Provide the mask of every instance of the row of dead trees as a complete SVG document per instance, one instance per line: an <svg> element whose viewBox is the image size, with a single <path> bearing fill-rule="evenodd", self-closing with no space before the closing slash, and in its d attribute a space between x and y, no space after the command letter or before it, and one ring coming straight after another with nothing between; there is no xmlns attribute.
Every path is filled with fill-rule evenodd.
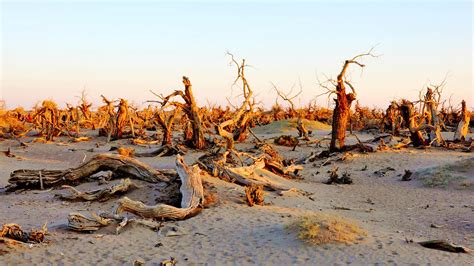
<svg viewBox="0 0 474 266"><path fill-rule="evenodd" d="M80 129L99 129L99 135L106 136L108 141L127 137L147 138L147 130L162 129L162 145L170 145L173 141L173 130L177 127L182 128L184 143L190 148L203 149L216 141L211 135L218 134L225 142L226 150L233 150L235 141L244 141L248 137L251 127L281 119L295 118L297 122L296 129L300 138L309 141L311 132L305 126L304 119L326 121L332 123L331 141L328 149L332 152L343 150L345 146L346 131L354 129L378 128L383 131L387 130L394 135L399 135L402 128L408 128L413 146L429 145L440 146L446 144L440 132L448 127L456 131L454 140L460 141L465 139L469 129L470 114L464 101L460 112L455 111L450 105L446 109L443 101L441 105L441 95L444 84L428 87L426 93L416 102L405 100L393 101L383 114L380 110L364 108L356 103L355 110L351 112L351 107L357 96L355 86L345 77L350 65L365 67L359 60L365 57L376 57L371 50L366 53L360 54L345 61L340 72L335 80L329 79L319 85L328 91L323 94L335 95L334 101L335 105L332 111L311 106L299 109L295 107L294 100L302 93L302 85L297 93L290 92L286 93L273 84L275 90L279 98L288 103L287 110L276 104L269 112L255 106L256 101L250 85L245 76L245 60L238 62L232 54L228 53L237 71L237 75L234 84L242 89L242 102L237 105L230 104L233 108L198 107L194 96L190 79L183 76L184 90L177 90L166 96L154 93L159 99L147 102L159 104L155 107L149 106L142 110L129 106L126 99L110 100L102 95L103 105L95 112L91 111L91 105L83 92L78 106L67 105L67 109L59 109L54 102L47 100L30 112L19 110L13 111L8 115L18 120L15 128L2 128L2 136L21 136L21 130L26 131L36 129L39 135L44 136L48 142L57 136L64 135L77 138L81 135ZM27 123L32 126L17 127ZM418 110L414 107L419 104Z"/></svg>

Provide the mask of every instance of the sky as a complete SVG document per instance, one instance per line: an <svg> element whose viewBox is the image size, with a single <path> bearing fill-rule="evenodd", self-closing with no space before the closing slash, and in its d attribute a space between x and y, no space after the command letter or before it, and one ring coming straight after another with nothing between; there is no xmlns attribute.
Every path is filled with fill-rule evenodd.
<svg viewBox="0 0 474 266"><path fill-rule="evenodd" d="M63 105L67 102L75 105L82 90L86 90L88 99L97 106L101 94L110 98L126 98L138 106L156 98L150 91L166 94L182 87L182 75L188 76L193 84L194 93L200 105L216 104L225 106L227 97L234 103L239 102L240 88L232 85L236 71L225 51L233 53L239 59L245 58L249 66L246 71L247 79L255 93L258 101L268 107L275 103L278 94L272 89L272 82L283 91L297 91L301 82L303 91L295 101L298 106L314 101L319 105L326 106L331 103L326 96L314 98L326 90L318 86L318 79L336 78L344 61L375 46L374 53L380 57L362 59L366 67L362 70L356 66L351 66L348 77L355 87L360 104L371 107L386 107L390 101L405 98L417 100L421 89L430 84L439 84L446 78L443 96L457 106L461 99L466 99L470 108L474 108L472 1L203 1L170 1L2 1L0 5L1 13L1 72L0 96L10 109L20 105L29 108L43 99L51 99Z"/></svg>

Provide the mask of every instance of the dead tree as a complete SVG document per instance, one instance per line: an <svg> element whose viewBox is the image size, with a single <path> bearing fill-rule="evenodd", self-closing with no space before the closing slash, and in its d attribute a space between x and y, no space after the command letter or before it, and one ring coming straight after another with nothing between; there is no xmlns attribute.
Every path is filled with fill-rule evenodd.
<svg viewBox="0 0 474 266"><path fill-rule="evenodd" d="M166 117L166 113L163 109L159 111L155 114L156 120L162 129L163 130L163 134L162 145L168 145L172 144L172 129L175 119L176 115L179 113L179 109L177 108L171 112L171 114Z"/></svg>
<svg viewBox="0 0 474 266"><path fill-rule="evenodd" d="M429 145L425 139L423 133L426 128L435 129L431 125L423 124L418 127L417 117L415 113L414 106L412 102L406 100L402 100L402 104L400 106L400 111L402 115L405 125L410 131L410 138L412 142L413 146L417 147L420 146L424 146Z"/></svg>
<svg viewBox="0 0 474 266"><path fill-rule="evenodd" d="M382 127L381 125L382 130L388 129L392 132L390 133L395 136L399 134L400 127L399 116L399 108L398 104L394 101L392 101L388 108L387 108L384 116L382 120Z"/></svg>
<svg viewBox="0 0 474 266"><path fill-rule="evenodd" d="M234 84L240 80L242 81L242 87L244 100L242 104L235 112L231 118L221 123L217 126L216 130L219 135L226 140L226 150L233 150L234 146L234 140L242 140L246 138L241 137L247 132L248 128L249 118L253 111L253 102L250 101L253 95L253 92L247 81L245 77L245 59L243 59L241 65L237 62L232 54L228 53L231 57L232 63L236 65L238 71L237 74L237 78L235 79ZM232 134L229 130L233 128L235 128Z"/></svg>
<svg viewBox="0 0 474 266"><path fill-rule="evenodd" d="M439 90L439 85L434 90L428 87L427 90L424 101L427 111L429 115L429 119L428 124L432 126L429 136L430 136L430 140L433 146L440 146L444 145L444 140L441 134L441 122L437 111L437 107L440 97L441 92ZM435 93L437 93L439 97L435 100Z"/></svg>
<svg viewBox="0 0 474 266"><path fill-rule="evenodd" d="M297 111L294 105L293 100L297 97L302 93L302 87L300 83L300 88L299 92L292 96L290 96L292 92L292 88L288 93L284 93L279 90L274 84L272 84L274 89L275 89L279 97L290 104L290 117L298 116L297 117L297 125L296 129L298 130L299 137L301 137L305 140L309 141L310 140L309 135L310 134L304 125L301 112Z"/></svg>
<svg viewBox="0 0 474 266"><path fill-rule="evenodd" d="M192 91L192 85L188 77L183 76L183 83L185 87L184 91L177 90L171 94L165 97L160 96L162 99L161 103L162 107L166 106L168 103L176 107L181 108L190 122L191 123L190 128L192 131L192 136L191 140L187 143L190 147L198 149L204 149L206 146L206 142L204 138L204 128L203 128L201 116ZM178 102L174 101L170 101L171 98L178 95L184 100L185 104Z"/></svg>
<svg viewBox="0 0 474 266"><path fill-rule="evenodd" d="M464 100L461 103L462 107L461 108L461 116L454 135L454 140L457 141L464 141L467 135L469 130L470 117L470 113L468 110L467 112L466 103Z"/></svg>
<svg viewBox="0 0 474 266"><path fill-rule="evenodd" d="M345 61L341 71L338 75L336 81L330 80L331 84L335 85L335 90L331 89L320 83L320 85L328 90L329 96L333 93L336 94L335 105L333 113L331 140L329 151L332 152L339 151L344 148L345 139L347 124L349 120L351 104L356 99L356 93L352 84L346 79L345 75L349 66L354 63L362 68L366 66L357 61L359 59L366 56L377 57L372 52L373 48L366 53L357 55L351 59ZM352 91L351 93L346 93L346 85L348 85Z"/></svg>

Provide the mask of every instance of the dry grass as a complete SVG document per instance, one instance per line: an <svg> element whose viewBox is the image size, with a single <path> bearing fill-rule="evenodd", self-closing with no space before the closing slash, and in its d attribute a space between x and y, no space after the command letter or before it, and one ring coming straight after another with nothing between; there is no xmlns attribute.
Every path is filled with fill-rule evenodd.
<svg viewBox="0 0 474 266"><path fill-rule="evenodd" d="M367 236L367 232L359 227L358 225L339 216L320 213L298 217L297 220L287 226L289 230L294 231L298 234L298 238L306 242L313 244L342 243L351 244L359 242L363 237Z"/></svg>

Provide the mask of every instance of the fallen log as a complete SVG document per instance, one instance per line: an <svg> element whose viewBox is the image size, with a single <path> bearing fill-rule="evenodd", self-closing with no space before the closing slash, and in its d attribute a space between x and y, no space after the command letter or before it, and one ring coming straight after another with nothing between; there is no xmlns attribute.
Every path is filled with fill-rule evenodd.
<svg viewBox="0 0 474 266"><path fill-rule="evenodd" d="M88 217L84 215L79 213L73 212L68 215L68 228L75 231L85 231L89 232L98 230L102 227L106 226L112 223L114 219L104 218L96 214L91 212L91 217Z"/></svg>
<svg viewBox="0 0 474 266"><path fill-rule="evenodd" d="M67 185L63 185L64 188L68 188L72 194L68 195L59 194L57 195L60 199L69 200L77 200L92 201L96 200L103 201L107 200L117 194L124 193L128 191L140 187L134 183L130 179L126 179L122 180L117 184L113 186L101 189L88 192L82 192L78 190L73 187Z"/></svg>
<svg viewBox="0 0 474 266"><path fill-rule="evenodd" d="M160 182L169 182L171 177L169 173L156 170L145 164L135 159L123 156L110 154L101 154L94 157L87 162L75 168L71 168L64 170L32 170L22 169L13 171L10 175L8 182L11 184L8 189L13 190L21 188L36 189L40 189L42 184L44 188L57 186L65 184L71 185L80 183L82 180L102 171L112 171L115 177L125 176L153 183Z"/></svg>
<svg viewBox="0 0 474 266"><path fill-rule="evenodd" d="M136 153L133 155L136 157L165 157L174 155L178 154L183 155L185 152L180 147L171 145L164 145L162 146L156 150L150 152Z"/></svg>
<svg viewBox="0 0 474 266"><path fill-rule="evenodd" d="M469 253L472 251L471 250L465 247L453 244L443 240L432 240L428 241L418 242L421 246L432 249L436 249L438 250L456 253Z"/></svg>

